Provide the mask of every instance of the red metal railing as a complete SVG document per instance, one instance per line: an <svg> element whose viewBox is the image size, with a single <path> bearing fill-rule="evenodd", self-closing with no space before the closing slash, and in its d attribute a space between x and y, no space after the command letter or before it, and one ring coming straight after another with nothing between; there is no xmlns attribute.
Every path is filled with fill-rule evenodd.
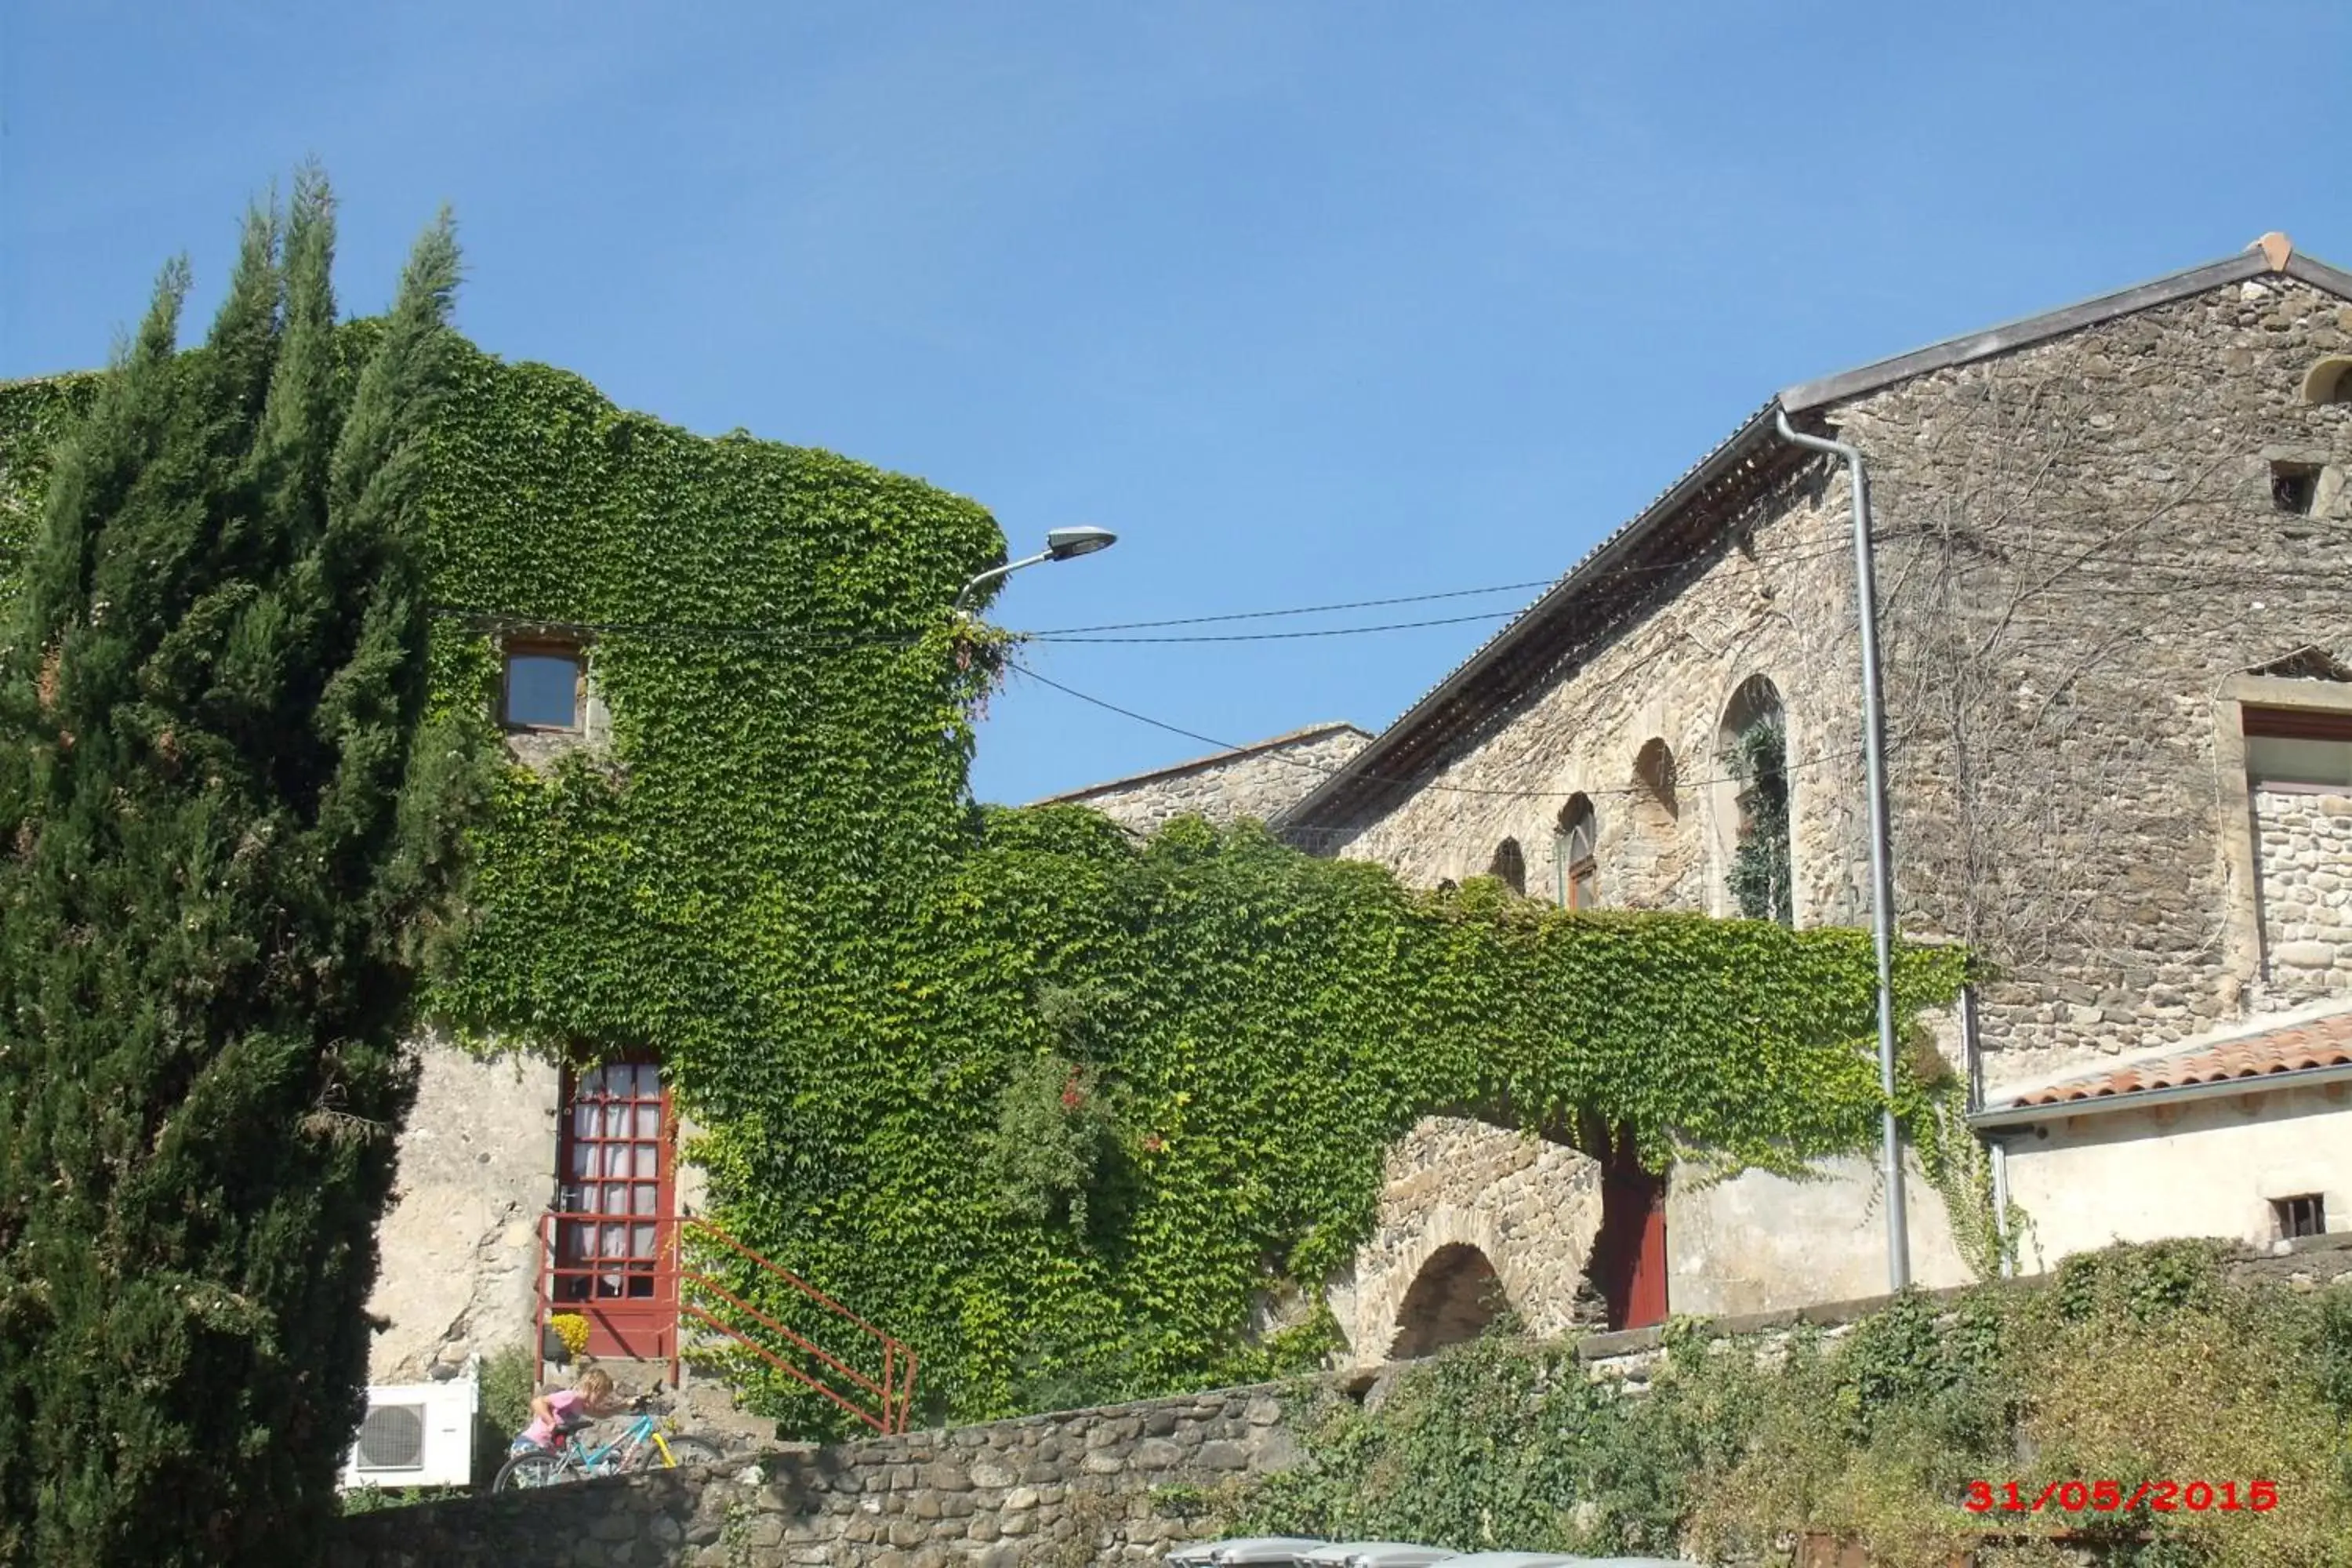
<svg viewBox="0 0 2352 1568"><path fill-rule="evenodd" d="M550 1319L558 1312L573 1312L646 1334L648 1359L668 1361L672 1384L678 1381L681 1354L680 1324L689 1318L795 1379L883 1435L904 1433L911 1421L918 1358L909 1348L797 1276L746 1247L719 1227L698 1216L549 1212L540 1226L541 1268L536 1306L534 1352L543 1358ZM750 1302L720 1280L685 1260L683 1242L689 1232L734 1255L858 1331L880 1352L878 1377L835 1355ZM561 1226L654 1225L657 1237L653 1258L619 1265L608 1258L565 1264L558 1252ZM722 1302L818 1364L831 1378L789 1357L711 1310ZM615 1277L647 1281L649 1296L595 1296L596 1281ZM576 1300L560 1289L561 1281L575 1279L588 1282Z"/></svg>

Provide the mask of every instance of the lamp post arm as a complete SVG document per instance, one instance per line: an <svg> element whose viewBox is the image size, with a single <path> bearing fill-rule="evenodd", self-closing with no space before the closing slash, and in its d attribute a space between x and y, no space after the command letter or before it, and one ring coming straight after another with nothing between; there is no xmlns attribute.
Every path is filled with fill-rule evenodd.
<svg viewBox="0 0 2352 1568"><path fill-rule="evenodd" d="M958 594L952 608L961 613L974 590L1019 570L1043 563L1053 557L1050 551L988 570L971 578Z"/></svg>

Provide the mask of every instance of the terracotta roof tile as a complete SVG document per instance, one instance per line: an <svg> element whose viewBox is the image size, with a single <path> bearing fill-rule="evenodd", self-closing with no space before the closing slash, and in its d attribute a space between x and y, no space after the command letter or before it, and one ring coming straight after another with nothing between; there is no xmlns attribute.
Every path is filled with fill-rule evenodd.
<svg viewBox="0 0 2352 1568"><path fill-rule="evenodd" d="M2352 1065L2352 1010L2242 1037L2065 1081L2024 1095L2011 1103L2018 1108L2097 1100L2149 1090Z"/></svg>

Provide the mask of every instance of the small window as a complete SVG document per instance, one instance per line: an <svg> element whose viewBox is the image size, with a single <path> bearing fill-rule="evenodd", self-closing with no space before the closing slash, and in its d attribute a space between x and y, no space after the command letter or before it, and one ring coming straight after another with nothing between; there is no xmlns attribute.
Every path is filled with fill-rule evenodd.
<svg viewBox="0 0 2352 1568"><path fill-rule="evenodd" d="M1579 793L1571 798L1559 816L1555 848L1561 877L1559 902L1570 910L1598 908L1597 872L1597 816L1590 797Z"/></svg>
<svg viewBox="0 0 2352 1568"><path fill-rule="evenodd" d="M2352 356L2332 354L2323 358L2307 374L2302 389L2304 402L2314 405L2352 403Z"/></svg>
<svg viewBox="0 0 2352 1568"><path fill-rule="evenodd" d="M1487 874L1498 879L1514 892L1524 895L1526 891L1526 870L1524 855L1516 837L1507 837L1497 846Z"/></svg>
<svg viewBox="0 0 2352 1568"><path fill-rule="evenodd" d="M2325 1235L2327 1229L2324 1195L2314 1194L2273 1200L2273 1206L2280 1237L2284 1240Z"/></svg>
<svg viewBox="0 0 2352 1568"><path fill-rule="evenodd" d="M584 659L578 647L541 644L509 646L506 651L502 696L502 721L509 730L571 731L581 729L584 692Z"/></svg>
<svg viewBox="0 0 2352 1568"><path fill-rule="evenodd" d="M2352 794L2352 713L2295 709L2248 708L2242 710L2248 777L2256 786L2274 790Z"/></svg>
<svg viewBox="0 0 2352 1568"><path fill-rule="evenodd" d="M2311 516L2316 498L2320 471L2317 467L2310 464L2278 461L2271 465L2273 509L2282 513L2298 516Z"/></svg>

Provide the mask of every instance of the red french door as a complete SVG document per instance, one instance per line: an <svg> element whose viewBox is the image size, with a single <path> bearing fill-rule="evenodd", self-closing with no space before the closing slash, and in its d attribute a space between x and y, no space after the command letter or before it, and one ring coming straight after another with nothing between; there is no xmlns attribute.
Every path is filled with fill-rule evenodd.
<svg viewBox="0 0 2352 1568"><path fill-rule="evenodd" d="M677 1321L676 1275L664 1255L673 1229L675 1163L674 1129L668 1095L656 1065L638 1060L567 1070L564 1080L552 1298L557 1310L580 1313L590 1324L589 1355L656 1361L670 1356Z"/></svg>

